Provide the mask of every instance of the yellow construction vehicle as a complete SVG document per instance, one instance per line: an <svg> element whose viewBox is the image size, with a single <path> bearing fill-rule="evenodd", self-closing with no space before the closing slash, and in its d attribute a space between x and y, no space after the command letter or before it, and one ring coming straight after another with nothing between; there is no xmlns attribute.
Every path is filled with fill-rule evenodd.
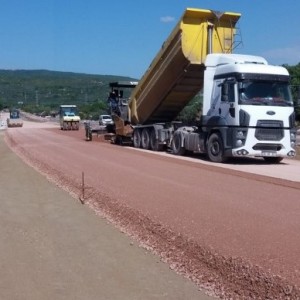
<svg viewBox="0 0 300 300"><path fill-rule="evenodd" d="M21 127L23 126L23 122L20 116L20 111L17 109L14 108L9 111L9 118L7 118L7 126L8 128L15 127Z"/></svg>
<svg viewBox="0 0 300 300"><path fill-rule="evenodd" d="M80 121L81 119L79 115L78 110L76 105L60 105L59 113L60 119L60 126L61 130L79 130Z"/></svg>

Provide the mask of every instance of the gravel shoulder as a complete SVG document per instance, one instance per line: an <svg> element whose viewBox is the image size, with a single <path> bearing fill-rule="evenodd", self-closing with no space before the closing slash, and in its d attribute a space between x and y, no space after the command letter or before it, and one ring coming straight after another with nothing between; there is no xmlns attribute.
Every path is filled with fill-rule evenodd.
<svg viewBox="0 0 300 300"><path fill-rule="evenodd" d="M90 209L50 182L27 165L7 147L4 141L4 131L0 131L0 171L1 193L0 216L0 250L1 264L0 299L4 300L77 299L123 299L213 299L204 294L192 283L174 272L158 258L139 246L129 238L97 215Z"/></svg>

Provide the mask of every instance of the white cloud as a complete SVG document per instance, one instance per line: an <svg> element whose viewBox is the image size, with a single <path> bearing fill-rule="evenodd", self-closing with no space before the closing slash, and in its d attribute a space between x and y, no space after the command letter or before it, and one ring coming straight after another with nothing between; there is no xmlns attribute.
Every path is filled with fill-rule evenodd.
<svg viewBox="0 0 300 300"><path fill-rule="evenodd" d="M263 55L270 63L275 64L282 64L295 65L299 63L300 63L300 45L296 45L296 46L274 49L264 52Z"/></svg>
<svg viewBox="0 0 300 300"><path fill-rule="evenodd" d="M161 16L160 21L164 23L169 23L174 21L176 19L174 17L168 16L163 16L165 17L162 17Z"/></svg>

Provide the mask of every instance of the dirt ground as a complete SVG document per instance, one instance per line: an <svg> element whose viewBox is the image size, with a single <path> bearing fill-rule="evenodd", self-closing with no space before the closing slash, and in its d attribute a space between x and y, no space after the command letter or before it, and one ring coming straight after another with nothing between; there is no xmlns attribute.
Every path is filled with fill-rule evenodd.
<svg viewBox="0 0 300 300"><path fill-rule="evenodd" d="M171 269L189 278L199 286L228 299L298 299L300 294L299 223L300 204L299 200L300 182L300 161L285 160L278 165L269 165L261 160L238 160L225 165L213 164L202 158L175 157L165 153L152 153L105 143L98 138L90 142L86 142L82 131L62 131L57 128L37 128L31 123L25 123L24 127L6 131L6 140L12 149L32 166L50 180L73 195L77 196L81 195L81 174L84 170L87 190L84 203L100 216L104 217L139 244L154 253L169 265ZM183 294L180 299L192 299ZM92 238L87 241L94 243ZM68 219L72 219L67 212Z"/></svg>
<svg viewBox="0 0 300 300"><path fill-rule="evenodd" d="M94 300L103 299L107 300L174 299L212 299L197 289L196 285L170 270L167 264L161 262L159 258L142 248L87 207L56 186L20 160L7 146L3 141L4 131L0 131L0 180L1 184L0 201L0 300L73 300L77 299Z"/></svg>

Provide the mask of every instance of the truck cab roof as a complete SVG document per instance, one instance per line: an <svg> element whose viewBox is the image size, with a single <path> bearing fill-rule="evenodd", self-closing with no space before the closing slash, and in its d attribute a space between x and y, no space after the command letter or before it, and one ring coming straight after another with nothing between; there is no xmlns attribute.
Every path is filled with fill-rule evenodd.
<svg viewBox="0 0 300 300"><path fill-rule="evenodd" d="M217 66L215 76L222 75L220 74L238 73L242 74L244 73L263 74L289 76L288 71L284 67L278 66L269 65L266 59L262 58L264 57L257 56L238 54L209 54L206 59L205 66L208 68L212 67L213 68Z"/></svg>

